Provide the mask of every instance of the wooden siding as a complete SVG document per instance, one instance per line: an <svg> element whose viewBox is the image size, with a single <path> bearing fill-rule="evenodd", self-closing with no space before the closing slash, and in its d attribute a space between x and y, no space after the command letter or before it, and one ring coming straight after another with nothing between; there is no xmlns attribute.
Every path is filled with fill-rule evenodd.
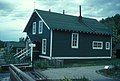
<svg viewBox="0 0 120 81"><path fill-rule="evenodd" d="M30 38L32 42L36 44L36 47L34 49L34 54L33 52L34 58L37 57L36 58L40 56L38 55L48 56L50 56L50 29L49 31L45 24L43 24L43 30L42 34L39 34L38 30L39 26L38 28L39 24L40 19L41 20L35 12L34 11L33 15L32 15L30 20L29 21L29 28L27 32L27 34ZM42 39L47 39L47 47L46 54L42 54ZM36 22L36 26L37 30L36 28L36 34L32 34L32 25L33 27L32 23L35 22ZM38 42L39 42L39 43L38 44ZM36 50L37 50L37 51L36 52ZM37 54L37 55L36 55L36 54Z"/></svg>
<svg viewBox="0 0 120 81"><path fill-rule="evenodd" d="M110 50L106 50L105 46L105 42L110 42L111 40L111 36L100 35L88 34L83 33L79 33L79 41L78 48L71 48L71 36L73 32L61 31L57 30L54 30L53 33L53 45L52 56L55 57L110 57ZM93 49L92 46L92 42L94 41L103 41L103 49ZM74 33L78 33L76 32L74 32Z"/></svg>

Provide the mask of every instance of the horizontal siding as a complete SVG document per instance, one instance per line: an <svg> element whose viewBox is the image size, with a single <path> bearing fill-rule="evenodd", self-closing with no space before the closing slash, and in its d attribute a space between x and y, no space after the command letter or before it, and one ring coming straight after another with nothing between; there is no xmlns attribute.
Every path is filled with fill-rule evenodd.
<svg viewBox="0 0 120 81"><path fill-rule="evenodd" d="M105 47L105 42L110 42L110 36L97 35L89 34L79 33L79 42L78 47L80 48L71 48L71 38L72 32L68 32L55 30L53 32L53 51L52 56L55 57L103 57L110 56L110 50L106 50ZM102 50L96 49L92 49L92 42L95 41L103 41L103 48Z"/></svg>

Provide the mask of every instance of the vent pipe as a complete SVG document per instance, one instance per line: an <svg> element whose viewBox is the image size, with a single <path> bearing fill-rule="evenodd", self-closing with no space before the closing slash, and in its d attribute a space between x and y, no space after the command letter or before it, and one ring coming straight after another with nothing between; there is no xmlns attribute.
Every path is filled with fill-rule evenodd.
<svg viewBox="0 0 120 81"><path fill-rule="evenodd" d="M51 12L51 9L49 9L49 12Z"/></svg>
<svg viewBox="0 0 120 81"><path fill-rule="evenodd" d="M82 19L81 12L81 4L79 7L79 21L83 20Z"/></svg>
<svg viewBox="0 0 120 81"><path fill-rule="evenodd" d="M63 10L63 14L65 14L65 10Z"/></svg>

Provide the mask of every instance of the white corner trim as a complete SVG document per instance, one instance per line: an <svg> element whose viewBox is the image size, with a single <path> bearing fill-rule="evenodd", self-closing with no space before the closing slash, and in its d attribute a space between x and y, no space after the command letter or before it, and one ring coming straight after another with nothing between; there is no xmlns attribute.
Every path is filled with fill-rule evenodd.
<svg viewBox="0 0 120 81"><path fill-rule="evenodd" d="M111 42L110 46L111 52L110 50L110 55L112 58L112 35L111 37Z"/></svg>
<svg viewBox="0 0 120 81"><path fill-rule="evenodd" d="M49 59L50 61L51 58L47 56L44 56L40 55L38 56L42 58Z"/></svg>
<svg viewBox="0 0 120 81"><path fill-rule="evenodd" d="M52 59L107 59L112 57L52 57Z"/></svg>
<svg viewBox="0 0 120 81"><path fill-rule="evenodd" d="M52 57L52 48L53 36L53 30L51 29L50 41L50 57Z"/></svg>
<svg viewBox="0 0 120 81"><path fill-rule="evenodd" d="M50 28L43 19L35 9L34 12L36 12L39 17L47 27L50 31Z"/></svg>

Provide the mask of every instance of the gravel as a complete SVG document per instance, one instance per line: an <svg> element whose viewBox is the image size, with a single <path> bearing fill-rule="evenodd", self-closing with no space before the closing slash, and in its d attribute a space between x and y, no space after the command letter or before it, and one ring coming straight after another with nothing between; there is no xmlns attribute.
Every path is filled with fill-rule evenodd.
<svg viewBox="0 0 120 81"><path fill-rule="evenodd" d="M46 70L42 71L43 74L48 77L48 79L56 80L57 79L63 79L65 77L73 79L78 79L84 76L93 81L117 81L119 80L114 80L110 78L104 76L97 73L96 74L96 70L99 70L104 68L104 66L90 66L86 67L78 67L64 68L50 68Z"/></svg>

